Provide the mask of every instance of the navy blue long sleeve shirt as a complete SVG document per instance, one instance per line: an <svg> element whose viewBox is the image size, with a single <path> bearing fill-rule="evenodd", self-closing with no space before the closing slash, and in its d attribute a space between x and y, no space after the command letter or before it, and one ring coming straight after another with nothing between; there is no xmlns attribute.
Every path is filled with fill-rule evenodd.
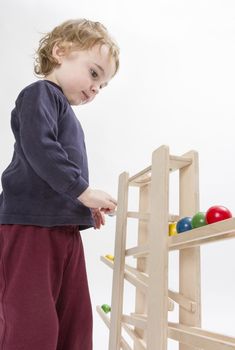
<svg viewBox="0 0 235 350"><path fill-rule="evenodd" d="M88 164L83 130L68 101L59 86L47 80L40 80L23 89L17 98L15 107L12 112L11 125L15 138L14 152L12 161L2 174L2 192L0 196L0 224L16 224L46 226L69 225L79 225L80 229L91 227L94 223L90 209L84 206L77 198L89 185Z"/></svg>

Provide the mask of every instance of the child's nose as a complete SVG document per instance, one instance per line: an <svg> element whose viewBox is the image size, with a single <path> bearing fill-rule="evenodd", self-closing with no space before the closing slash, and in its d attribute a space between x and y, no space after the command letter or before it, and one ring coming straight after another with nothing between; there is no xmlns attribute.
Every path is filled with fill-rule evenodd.
<svg viewBox="0 0 235 350"><path fill-rule="evenodd" d="M98 94L99 92L99 86L97 85L93 85L91 88L92 93L94 94Z"/></svg>

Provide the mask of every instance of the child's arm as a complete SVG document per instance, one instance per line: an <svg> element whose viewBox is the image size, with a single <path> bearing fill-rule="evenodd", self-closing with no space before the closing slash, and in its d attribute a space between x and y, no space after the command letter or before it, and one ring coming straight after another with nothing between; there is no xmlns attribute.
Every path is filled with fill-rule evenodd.
<svg viewBox="0 0 235 350"><path fill-rule="evenodd" d="M15 128L19 128L20 144L25 157L36 174L42 179L54 190L59 193L69 195L67 196L75 199L88 188L88 182L82 175L82 171L78 164L71 160L63 146L58 140L58 109L64 107L58 96L52 93L50 87L40 84L35 84L29 89L24 90L17 102L17 118L13 119L16 124Z"/></svg>

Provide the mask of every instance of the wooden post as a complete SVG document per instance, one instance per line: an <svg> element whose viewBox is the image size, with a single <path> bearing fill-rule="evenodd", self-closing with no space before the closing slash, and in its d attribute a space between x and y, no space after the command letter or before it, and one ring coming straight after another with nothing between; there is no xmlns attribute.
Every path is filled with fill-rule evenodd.
<svg viewBox="0 0 235 350"><path fill-rule="evenodd" d="M162 146L153 152L152 161L152 176L151 183L150 206L150 229L149 245L150 249L149 256L149 278L148 297L147 301L148 305L147 332L147 350L167 350L167 340L168 322L167 318L168 314L168 223L169 201L169 148L166 146Z"/></svg>
<svg viewBox="0 0 235 350"><path fill-rule="evenodd" d="M179 306L179 320L180 324L197 327L201 327L201 287L200 282L201 278L200 269L200 247L193 247L180 250L179 268L180 280L179 292L186 297L196 302L196 312L191 312ZM185 154L184 156L192 159L192 164L180 169L180 217L192 216L199 211L199 181L198 158L197 152L192 151ZM190 350L195 348L188 345L180 344L179 350Z"/></svg>
<svg viewBox="0 0 235 350"><path fill-rule="evenodd" d="M141 214L145 214L149 213L149 184L140 187L139 194L139 211ZM137 288L136 290L135 309L135 313L140 314L147 314L147 307L146 294ZM138 229L138 245L140 246L144 245L148 243L149 235L149 225L147 220L141 220L140 218ZM137 270L143 272L148 273L148 268L147 263L148 257L137 257ZM135 328L135 332L139 335L138 336L146 341L146 332L141 329ZM134 342L134 350L140 350L144 349L139 345L139 342Z"/></svg>
<svg viewBox="0 0 235 350"><path fill-rule="evenodd" d="M127 218L128 196L128 181L129 177L128 173L124 172L119 176L118 195L118 203L116 221L115 251L114 252L115 255L112 288L112 306L110 322L109 350L120 350L121 346L121 324L123 304L124 275L125 261L126 238Z"/></svg>

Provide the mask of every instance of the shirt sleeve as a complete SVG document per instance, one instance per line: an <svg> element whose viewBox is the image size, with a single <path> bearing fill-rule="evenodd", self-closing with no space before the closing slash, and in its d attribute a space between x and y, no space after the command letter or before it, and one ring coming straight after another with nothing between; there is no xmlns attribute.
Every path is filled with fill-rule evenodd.
<svg viewBox="0 0 235 350"><path fill-rule="evenodd" d="M58 193L64 193L75 199L88 188L88 183L82 176L80 167L69 159L68 155L61 145L58 141L58 128L59 104L59 97L46 86L37 87L33 86L30 90L25 91L19 105L19 118L20 138L22 149L27 160L37 175L45 181Z"/></svg>

